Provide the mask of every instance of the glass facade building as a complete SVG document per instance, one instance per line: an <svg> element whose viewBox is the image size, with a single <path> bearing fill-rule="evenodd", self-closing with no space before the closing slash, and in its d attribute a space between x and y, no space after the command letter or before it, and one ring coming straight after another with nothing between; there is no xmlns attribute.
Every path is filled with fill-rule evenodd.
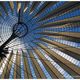
<svg viewBox="0 0 80 80"><path fill-rule="evenodd" d="M5 2L0 2L0 79L80 79L80 2L76 1L75 2L65 1L21 1L22 2L14 1L3 1Z"/></svg>

